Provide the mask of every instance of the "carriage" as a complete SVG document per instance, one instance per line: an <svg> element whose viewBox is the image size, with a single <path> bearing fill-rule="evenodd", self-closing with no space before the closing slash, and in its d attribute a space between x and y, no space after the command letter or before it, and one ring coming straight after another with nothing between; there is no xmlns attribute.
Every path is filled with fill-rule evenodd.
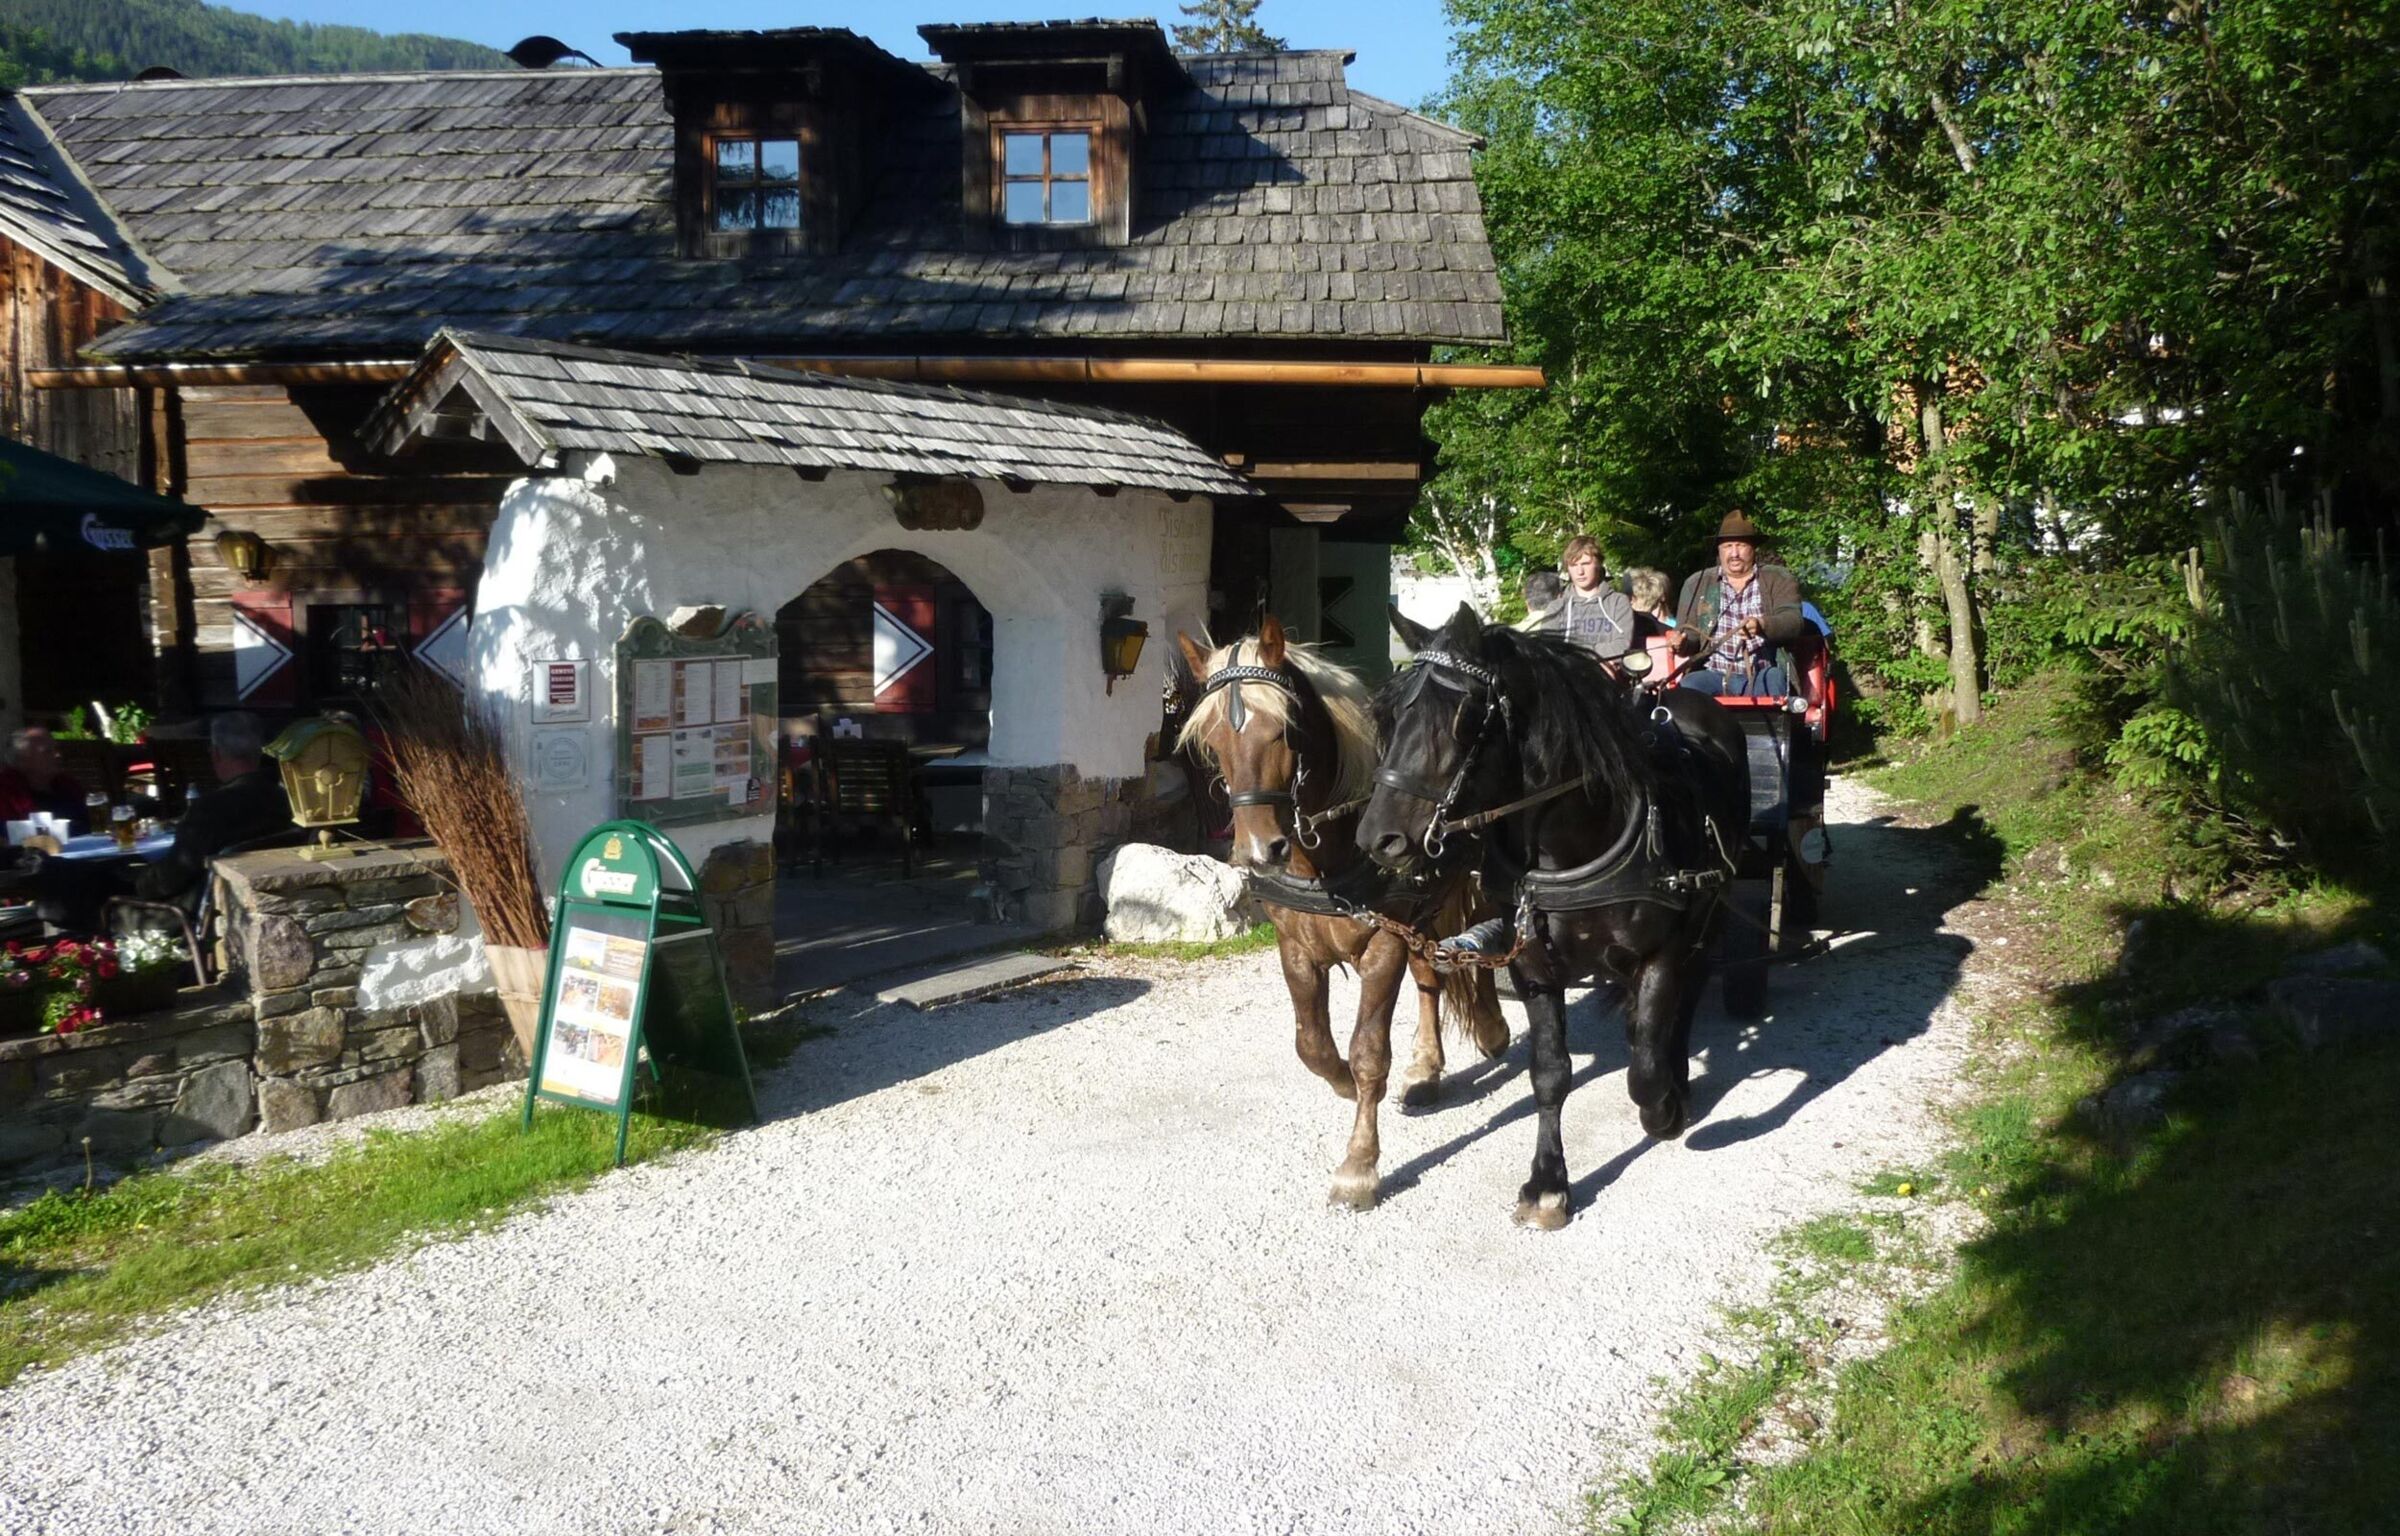
<svg viewBox="0 0 2400 1536"><path fill-rule="evenodd" d="M1831 856L1823 815L1829 729L1838 703L1829 635L1812 620L1809 635L1784 649L1793 687L1788 695L1719 695L1717 702L1739 723L1746 747L1750 779L1750 816L1744 844L1739 850L1719 952L1726 1007L1735 1017L1754 1018L1763 1013L1770 959L1808 941Z"/></svg>

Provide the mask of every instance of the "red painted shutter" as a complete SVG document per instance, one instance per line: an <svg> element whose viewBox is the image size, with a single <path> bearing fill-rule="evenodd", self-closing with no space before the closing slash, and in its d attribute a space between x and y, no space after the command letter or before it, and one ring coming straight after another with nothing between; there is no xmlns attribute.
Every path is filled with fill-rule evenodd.
<svg viewBox="0 0 2400 1536"><path fill-rule="evenodd" d="M290 708L298 702L300 670L293 628L293 601L290 593L259 589L231 593L235 699L251 708Z"/></svg>
<svg viewBox="0 0 2400 1536"><path fill-rule="evenodd" d="M938 659L935 653L937 610L934 589L928 585L878 586L873 590L871 619L875 709L883 713L932 713L938 705Z"/></svg>
<svg viewBox="0 0 2400 1536"><path fill-rule="evenodd" d="M422 590L411 597L409 607L409 651L413 658L435 668L463 688L467 681L467 628L471 613L469 594L461 589L439 588Z"/></svg>

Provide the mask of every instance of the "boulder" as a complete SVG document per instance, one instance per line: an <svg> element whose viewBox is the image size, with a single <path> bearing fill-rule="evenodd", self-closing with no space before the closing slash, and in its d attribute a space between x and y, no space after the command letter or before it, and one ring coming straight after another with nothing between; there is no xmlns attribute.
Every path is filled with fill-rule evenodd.
<svg viewBox="0 0 2400 1536"><path fill-rule="evenodd" d="M2352 977L2304 976L2281 978L2266 985L2266 996L2270 1009L2291 1028L2305 1048L2313 1050L2352 1039L2390 1034L2400 1026L2400 982Z"/></svg>
<svg viewBox="0 0 2400 1536"><path fill-rule="evenodd" d="M185 1080L160 1130L161 1144L172 1146L203 1139L229 1139L246 1134L253 1124L255 1104L251 1071L246 1062L227 1061L192 1072Z"/></svg>
<svg viewBox="0 0 2400 1536"><path fill-rule="evenodd" d="M1134 843L1115 849L1099 866L1099 891L1105 906L1105 933L1116 942L1208 942L1242 934L1258 920L1241 874L1226 863L1201 855L1183 855L1157 845Z"/></svg>
<svg viewBox="0 0 2400 1536"><path fill-rule="evenodd" d="M2367 940L2354 940L2325 949L2294 957L2283 967L2286 976L2338 976L2381 971L2389 967L2390 961L2382 949Z"/></svg>
<svg viewBox="0 0 2400 1536"><path fill-rule="evenodd" d="M2155 1124L2164 1118L2167 1097L2180 1079L2181 1073L2169 1071L2151 1071L2129 1077L2112 1086L2094 1100L2085 1101L2099 1120L2109 1127L2120 1130L2132 1130Z"/></svg>

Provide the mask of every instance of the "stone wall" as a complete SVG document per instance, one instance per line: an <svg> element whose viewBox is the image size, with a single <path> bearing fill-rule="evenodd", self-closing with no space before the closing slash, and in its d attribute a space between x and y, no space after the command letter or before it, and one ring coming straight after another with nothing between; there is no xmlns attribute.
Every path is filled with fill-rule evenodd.
<svg viewBox="0 0 2400 1536"><path fill-rule="evenodd" d="M0 1041L0 1169L82 1160L87 1137L94 1157L107 1162L145 1154L157 1147L238 1136L252 1129L256 1119L252 1066L255 1036L248 997L232 988L187 990L180 1005L169 1011L101 1023L67 1035L47 1035Z"/></svg>
<svg viewBox="0 0 2400 1536"><path fill-rule="evenodd" d="M985 770L980 902L985 920L1024 922L1047 931L1097 927L1102 915L1096 875L1098 862L1108 851L1136 836L1137 809L1147 804L1144 780L1085 778L1071 764L1035 768L994 766Z"/></svg>
<svg viewBox="0 0 2400 1536"><path fill-rule="evenodd" d="M296 849L261 852L223 860L218 867L229 973L245 977L256 1024L255 1070L259 1127L269 1133L419 1102L439 1101L524 1072L525 1067L479 954L458 937L462 904L452 891L447 864L429 842L376 846L323 861L304 860ZM404 963L418 956L454 953L469 957L454 964L451 987ZM407 972L407 985L385 984L384 978Z"/></svg>
<svg viewBox="0 0 2400 1536"><path fill-rule="evenodd" d="M705 916L716 935L733 1001L754 1011L772 1007L778 998L774 983L774 859L771 845L753 839L714 848L696 873Z"/></svg>

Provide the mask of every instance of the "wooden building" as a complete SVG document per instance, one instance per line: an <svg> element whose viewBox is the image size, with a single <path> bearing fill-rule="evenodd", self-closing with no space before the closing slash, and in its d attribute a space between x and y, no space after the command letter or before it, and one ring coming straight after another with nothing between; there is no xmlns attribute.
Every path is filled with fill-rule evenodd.
<svg viewBox="0 0 2400 1536"><path fill-rule="evenodd" d="M1208 621L1235 628L1267 600L1309 636L1334 544L1365 543L1345 570L1375 570L1429 470L1422 411L1444 389L1538 384L1535 370L1435 363L1435 349L1501 337L1499 294L1463 133L1350 88L1339 52L1176 56L1152 21L925 27L932 62L904 62L843 29L625 34L636 68L74 85L27 90L5 103L0 229L11 263L0 421L9 432L206 507L221 533L99 577L151 647L149 689L167 710L300 709L344 694L402 650L455 664L500 497L525 466L467 431L384 458L360 434L443 327L644 352L751 358L858 377L950 384L1133 412L1169 425L1264 493L1216 516ZM18 572L18 629L47 647L63 620L31 608ZM1380 596L1366 592L1360 612L1380 653ZM834 681L824 702L855 704L855 685Z"/></svg>

